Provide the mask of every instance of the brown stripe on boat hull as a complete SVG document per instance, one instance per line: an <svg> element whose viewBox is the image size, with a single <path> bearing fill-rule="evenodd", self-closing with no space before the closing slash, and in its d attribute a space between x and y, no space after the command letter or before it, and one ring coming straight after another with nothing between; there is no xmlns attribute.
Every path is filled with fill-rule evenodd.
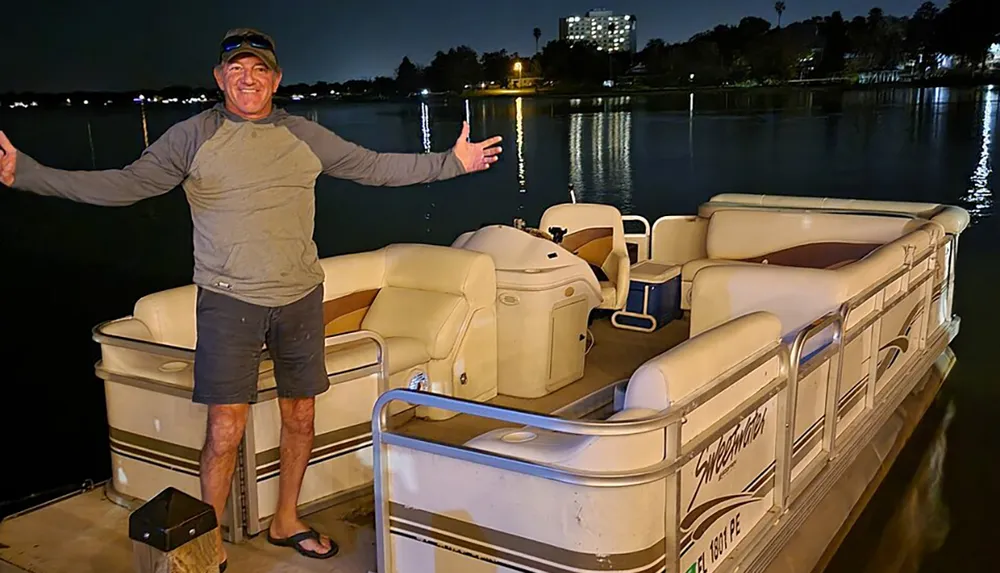
<svg viewBox="0 0 1000 573"><path fill-rule="evenodd" d="M324 301L323 305L325 336L331 336L360 330L362 322L380 289L370 289L352 293L333 299Z"/></svg>
<svg viewBox="0 0 1000 573"><path fill-rule="evenodd" d="M314 449L310 455L309 466L324 461L352 453L372 445L371 435L367 435L320 449ZM262 481L275 477L280 469L280 461L257 469L257 480Z"/></svg>
<svg viewBox="0 0 1000 573"><path fill-rule="evenodd" d="M123 448L121 444L112 443L109 449L114 454L142 463L147 464L163 469L174 472L182 473L194 477L199 477L200 473L200 468L191 469L186 465L178 464L177 460L172 460L150 455L148 452L137 451L129 448Z"/></svg>
<svg viewBox="0 0 1000 573"><path fill-rule="evenodd" d="M115 428L109 427L109 436L112 442L117 442L125 447L137 448L154 452L196 464L200 464L200 450ZM175 460L171 463L180 463ZM144 456L149 452L143 452Z"/></svg>
<svg viewBox="0 0 1000 573"><path fill-rule="evenodd" d="M371 438L370 432L371 424L366 422L345 427L315 436L313 443L313 450L310 456L311 459L327 455L335 451L353 449L360 442L370 442ZM280 463L280 446L256 453L255 459L258 475L270 472L276 469Z"/></svg>
<svg viewBox="0 0 1000 573"><path fill-rule="evenodd" d="M576 570L593 571L626 571L637 570L643 573L654 573L664 567L665 538L647 548L635 552L619 554L596 554L579 552L485 527L450 517L390 502L389 513L391 531L424 542L429 542L444 548L459 548L466 554L482 555L485 561L496 563L501 560L513 563L513 568L550 573L565 573Z"/></svg>
<svg viewBox="0 0 1000 573"><path fill-rule="evenodd" d="M863 258L883 245L874 243L821 242L799 245L772 252L761 256L741 259L745 262L761 263L766 260L768 264L772 264L784 266L827 269L840 267Z"/></svg>

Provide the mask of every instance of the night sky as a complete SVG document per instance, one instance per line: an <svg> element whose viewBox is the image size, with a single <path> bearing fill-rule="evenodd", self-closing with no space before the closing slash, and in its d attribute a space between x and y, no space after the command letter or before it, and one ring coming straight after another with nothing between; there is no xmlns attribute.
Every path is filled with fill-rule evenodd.
<svg viewBox="0 0 1000 573"><path fill-rule="evenodd" d="M3 54L0 58L0 93L11 91L124 90L182 85L210 85L218 42L229 27L255 26L275 36L286 84L391 75L404 54L419 64L427 64L437 50L465 44L480 52L502 49L528 56L534 51L533 27L542 28L541 46L558 35L558 18L600 7L637 16L639 48L655 36L674 43L721 23L736 23L746 14L775 21L774 0L607 0L593 5L587 0L513 0L464 2L437 0L224 0L10 0L0 11L0 35ZM912 14L923 0L786 0L785 23L840 9L846 19L864 13L877 3L888 15Z"/></svg>

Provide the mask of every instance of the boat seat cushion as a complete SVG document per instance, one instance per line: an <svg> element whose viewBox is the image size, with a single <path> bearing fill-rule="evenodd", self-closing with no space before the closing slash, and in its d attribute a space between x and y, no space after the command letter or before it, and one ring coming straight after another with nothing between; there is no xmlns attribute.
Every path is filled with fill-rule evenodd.
<svg viewBox="0 0 1000 573"><path fill-rule="evenodd" d="M394 287L385 287L378 294L362 323L362 328L377 332L385 338L403 337L420 341L428 355L436 360L446 358L454 348L462 327L470 313L469 303L464 297L450 293Z"/></svg>
<svg viewBox="0 0 1000 573"><path fill-rule="evenodd" d="M426 363L430 360L424 341L415 338L405 337L390 337L385 339L389 361L388 367L390 375ZM331 374L361 367L376 362L376 345L368 340L333 351L329 351L326 358L327 372Z"/></svg>
<svg viewBox="0 0 1000 573"><path fill-rule="evenodd" d="M616 300L617 292L615 285L609 281L600 281L602 301L602 307L610 304L614 304Z"/></svg>

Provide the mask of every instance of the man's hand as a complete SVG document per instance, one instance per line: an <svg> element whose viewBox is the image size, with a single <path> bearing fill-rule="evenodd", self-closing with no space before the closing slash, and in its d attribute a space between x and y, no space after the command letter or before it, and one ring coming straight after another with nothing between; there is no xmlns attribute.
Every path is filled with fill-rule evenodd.
<svg viewBox="0 0 1000 573"><path fill-rule="evenodd" d="M500 147L495 147L501 140L500 135L478 143L470 143L469 138L469 123L464 121L462 131L453 149L454 153L463 165L466 173L476 172L488 169L497 159L502 150Z"/></svg>
<svg viewBox="0 0 1000 573"><path fill-rule="evenodd" d="M13 187L17 156L17 151L3 132L0 130L0 183L8 187Z"/></svg>

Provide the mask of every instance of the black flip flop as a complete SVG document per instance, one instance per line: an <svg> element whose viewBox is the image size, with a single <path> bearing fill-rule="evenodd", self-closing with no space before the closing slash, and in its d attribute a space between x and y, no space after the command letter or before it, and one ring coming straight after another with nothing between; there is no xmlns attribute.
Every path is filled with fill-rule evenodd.
<svg viewBox="0 0 1000 573"><path fill-rule="evenodd" d="M287 538L279 539L272 537L269 530L267 536L268 542L273 545L283 547L292 547L299 553L307 557L318 559L326 559L332 557L338 553L339 549L338 545L331 539L330 541L331 547L329 551L324 553L304 549L300 543L308 539L312 539L321 544L320 534L314 529L310 528L309 530L298 533Z"/></svg>

